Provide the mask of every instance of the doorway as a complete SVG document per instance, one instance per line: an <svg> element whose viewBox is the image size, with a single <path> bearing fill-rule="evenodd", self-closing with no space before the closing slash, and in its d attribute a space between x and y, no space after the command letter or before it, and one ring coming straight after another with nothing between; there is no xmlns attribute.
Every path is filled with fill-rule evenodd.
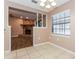
<svg viewBox="0 0 79 59"><path fill-rule="evenodd" d="M14 8L10 7L9 8L9 24L11 27L11 49L12 51L15 50L27 47L33 46L33 27L35 26L36 18L36 16L37 18L36 13L27 11Z"/></svg>

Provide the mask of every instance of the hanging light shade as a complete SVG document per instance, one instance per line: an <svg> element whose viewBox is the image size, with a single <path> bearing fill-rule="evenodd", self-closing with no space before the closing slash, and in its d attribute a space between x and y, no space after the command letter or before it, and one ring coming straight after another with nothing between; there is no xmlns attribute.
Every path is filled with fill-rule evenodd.
<svg viewBox="0 0 79 59"><path fill-rule="evenodd" d="M40 0L40 5L41 7L50 8L53 6L56 6L56 2L53 0Z"/></svg>
<svg viewBox="0 0 79 59"><path fill-rule="evenodd" d="M44 6L46 5L42 2L41 1L40 6L44 7L42 6Z"/></svg>
<svg viewBox="0 0 79 59"><path fill-rule="evenodd" d="M46 8L50 8L51 7L48 3L48 5L46 5Z"/></svg>
<svg viewBox="0 0 79 59"><path fill-rule="evenodd" d="M56 6L56 3L54 2L51 3L52 6Z"/></svg>
<svg viewBox="0 0 79 59"><path fill-rule="evenodd" d="M55 0L49 0L51 2Z"/></svg>
<svg viewBox="0 0 79 59"><path fill-rule="evenodd" d="M46 2L46 0L41 0L41 2Z"/></svg>

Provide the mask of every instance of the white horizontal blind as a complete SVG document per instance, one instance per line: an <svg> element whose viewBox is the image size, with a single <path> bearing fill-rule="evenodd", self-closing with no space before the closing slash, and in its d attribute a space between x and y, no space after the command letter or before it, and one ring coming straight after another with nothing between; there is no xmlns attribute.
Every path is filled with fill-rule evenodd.
<svg viewBox="0 0 79 59"><path fill-rule="evenodd" d="M52 32L56 34L66 35L70 35L70 10L65 10L65 11L58 13L54 15L53 14L52 21Z"/></svg>

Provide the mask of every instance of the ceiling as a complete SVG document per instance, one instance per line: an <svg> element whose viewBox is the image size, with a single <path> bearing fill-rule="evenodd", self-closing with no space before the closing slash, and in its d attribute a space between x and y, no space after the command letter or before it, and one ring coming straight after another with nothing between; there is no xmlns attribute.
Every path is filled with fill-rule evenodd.
<svg viewBox="0 0 79 59"><path fill-rule="evenodd" d="M24 19L28 19L35 20L36 18L36 13L31 12L18 9L12 8L10 6L9 11L9 16L14 17L21 18L22 17Z"/></svg>
<svg viewBox="0 0 79 59"><path fill-rule="evenodd" d="M38 2L37 3L33 3L32 0L8 0L11 2L17 3L21 5L27 6L31 8L32 8L46 12L48 12L54 9L54 8L59 6L69 1L71 0L55 0L55 1L57 5L54 7L49 8L49 9L39 6L40 0L34 0Z"/></svg>

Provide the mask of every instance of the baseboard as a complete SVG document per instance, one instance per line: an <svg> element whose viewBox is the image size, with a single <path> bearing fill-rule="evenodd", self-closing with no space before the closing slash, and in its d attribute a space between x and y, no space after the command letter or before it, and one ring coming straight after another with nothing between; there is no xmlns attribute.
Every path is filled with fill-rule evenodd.
<svg viewBox="0 0 79 59"><path fill-rule="evenodd" d="M4 53L6 55L8 55L12 52L9 50L5 50Z"/></svg>
<svg viewBox="0 0 79 59"><path fill-rule="evenodd" d="M48 42L50 43L49 44L61 49L71 54L75 55L75 53L67 49L60 46L53 43Z"/></svg>
<svg viewBox="0 0 79 59"><path fill-rule="evenodd" d="M38 46L42 45L47 44L54 46L67 52L71 54L75 55L75 53L71 51L60 46L53 43L48 42L44 42L44 43L35 44L32 46ZM5 52L5 53L9 53L12 52L8 50L6 51Z"/></svg>
<svg viewBox="0 0 79 59"><path fill-rule="evenodd" d="M75 55L75 53L71 51L60 46L53 43L48 42L44 42L44 43L35 44L34 46L41 46L39 45L49 44L54 46L67 52L71 54Z"/></svg>
<svg viewBox="0 0 79 59"><path fill-rule="evenodd" d="M35 44L32 46L38 46L46 44L49 44L49 42L46 42L42 43Z"/></svg>

